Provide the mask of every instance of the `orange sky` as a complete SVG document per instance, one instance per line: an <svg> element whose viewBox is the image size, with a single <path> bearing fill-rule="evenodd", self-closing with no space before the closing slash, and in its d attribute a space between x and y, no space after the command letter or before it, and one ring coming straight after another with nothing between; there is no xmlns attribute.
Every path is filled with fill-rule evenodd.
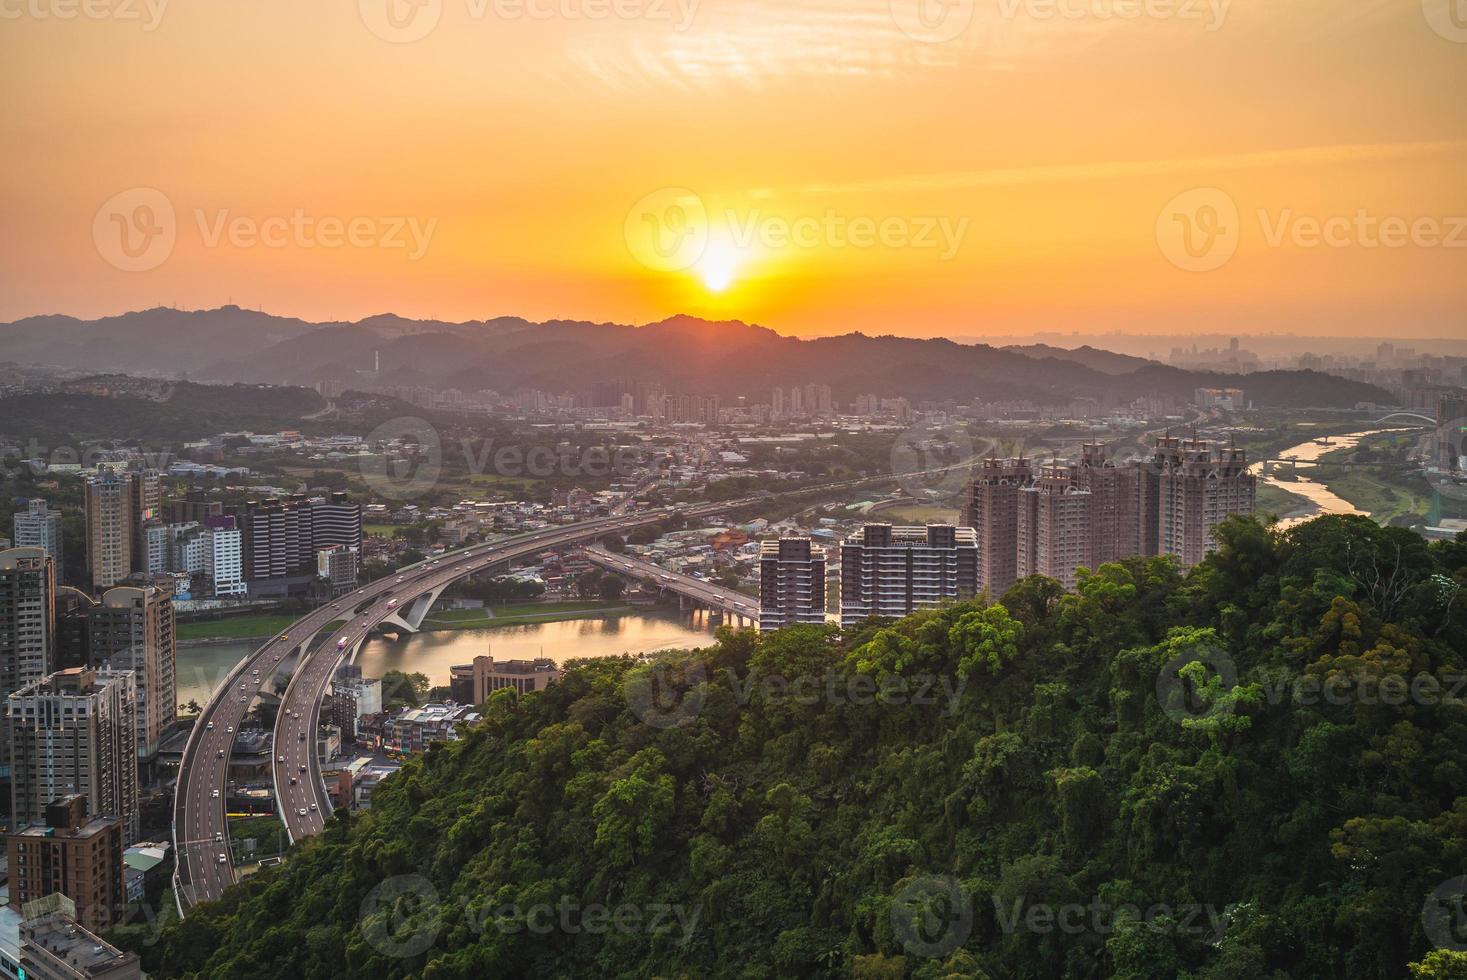
<svg viewBox="0 0 1467 980"><path fill-rule="evenodd" d="M0 320L51 311L94 316L160 304L199 308L232 302L319 320L388 312L455 319L513 315L641 322L681 312L758 321L786 333L1022 334L1033 330L1467 336L1467 19L1452 20L1451 0L758 0L204 0L0 0L6 109L0 115Z"/></svg>

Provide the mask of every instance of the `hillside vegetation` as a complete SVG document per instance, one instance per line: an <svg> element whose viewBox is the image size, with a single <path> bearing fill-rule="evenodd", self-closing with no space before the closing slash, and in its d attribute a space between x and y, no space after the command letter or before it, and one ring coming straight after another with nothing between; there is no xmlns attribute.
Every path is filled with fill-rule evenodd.
<svg viewBox="0 0 1467 980"><path fill-rule="evenodd" d="M1372 978L1464 976L1461 893L1467 872L1467 720L1462 679L1467 641L1467 540L1435 545L1359 518L1324 517L1281 534L1240 518L1221 528L1221 551L1183 578L1166 559L1135 559L1101 568L1067 596L1051 580L1026 579L994 604L979 601L845 632L805 626L758 637L722 631L711 648L657 659L583 661L548 692L518 700L501 691L461 742L438 746L378 788L370 813L338 816L281 867L258 874L143 948L145 970L162 977L607 977Z"/></svg>

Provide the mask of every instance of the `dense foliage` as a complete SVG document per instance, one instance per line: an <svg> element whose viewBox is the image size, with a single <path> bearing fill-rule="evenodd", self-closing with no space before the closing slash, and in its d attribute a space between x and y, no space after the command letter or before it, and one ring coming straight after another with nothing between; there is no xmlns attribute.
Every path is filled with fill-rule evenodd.
<svg viewBox="0 0 1467 980"><path fill-rule="evenodd" d="M517 700L501 691L461 742L435 748L378 789L370 813L339 816L288 860L165 930L144 957L154 975L206 977L770 976L959 977L1463 977L1467 936L1452 930L1452 879L1467 872L1467 718L1460 679L1467 667L1467 541L1438 544L1358 518L1325 517L1281 534L1238 518L1221 529L1221 550L1183 578L1166 559L1134 559L1100 568L1068 596L1047 579L1024 580L992 606L979 601L846 632L806 626L761 636L723 631L712 648L658 659L585 661L546 693ZM536 904L555 909L533 930L523 919ZM595 930L599 906L625 917Z"/></svg>

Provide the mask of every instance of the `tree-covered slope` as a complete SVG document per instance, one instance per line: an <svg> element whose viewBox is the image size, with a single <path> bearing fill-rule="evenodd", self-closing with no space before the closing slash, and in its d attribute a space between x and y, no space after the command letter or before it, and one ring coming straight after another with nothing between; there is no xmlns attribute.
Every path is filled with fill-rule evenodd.
<svg viewBox="0 0 1467 980"><path fill-rule="evenodd" d="M1222 529L1222 550L1184 578L1160 558L1103 567L1070 596L1046 579L1025 580L992 606L978 601L846 633L806 626L762 636L722 632L714 646L654 661L584 661L547 692L519 700L501 691L463 741L434 749L378 788L370 813L339 816L283 866L259 874L167 930L144 952L146 969L164 977L894 977L1363 978L1463 976L1461 890L1467 873L1467 597L1467 541L1429 547L1413 534L1355 518L1321 518L1282 535L1238 518Z"/></svg>

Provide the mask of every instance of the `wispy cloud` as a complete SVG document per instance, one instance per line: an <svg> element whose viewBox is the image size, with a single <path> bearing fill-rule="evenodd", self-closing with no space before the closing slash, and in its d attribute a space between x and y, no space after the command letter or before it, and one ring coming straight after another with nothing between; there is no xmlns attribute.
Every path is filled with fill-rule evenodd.
<svg viewBox="0 0 1467 980"><path fill-rule="evenodd" d="M1386 161L1425 155L1467 150L1467 139L1379 144L1349 144L1268 150L1234 154L1139 161L1124 161L910 175L837 183L803 185L792 189L795 193L826 195L851 193L947 191L1038 184L1075 183L1177 174L1209 174L1249 169L1301 166L1323 166Z"/></svg>
<svg viewBox="0 0 1467 980"><path fill-rule="evenodd" d="M838 79L903 74L918 70L974 68L1004 71L1039 55L1071 52L1088 47L1116 24L1060 24L1002 17L999 3L978 2L971 22L953 40L927 44L904 33L893 15L891 0L749 0L719 3L703 0L689 29L678 31L650 23L630 37L608 31L567 40L566 54L571 63L604 84L620 87L660 85L707 91L736 87L755 91L787 79Z"/></svg>

